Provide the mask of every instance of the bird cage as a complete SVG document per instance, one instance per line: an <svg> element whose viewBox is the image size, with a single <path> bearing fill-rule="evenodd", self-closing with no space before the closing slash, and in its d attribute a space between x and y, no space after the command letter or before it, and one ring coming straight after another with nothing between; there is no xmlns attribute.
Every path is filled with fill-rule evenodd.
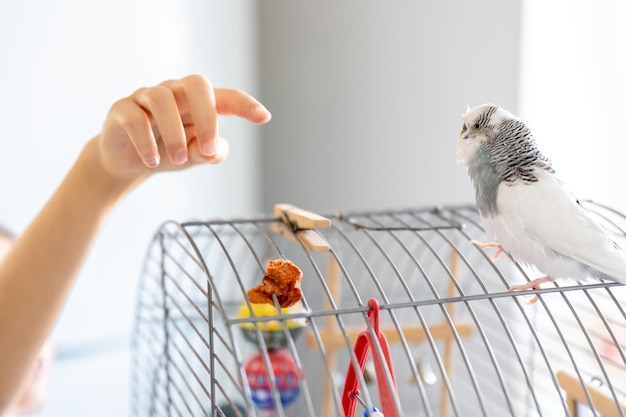
<svg viewBox="0 0 626 417"><path fill-rule="evenodd" d="M339 213L323 217L286 205L278 205L273 216L245 219L165 223L155 236L147 252L138 295L132 350L132 411L135 416L326 416L497 416L626 417L626 338L625 287L608 281L550 283L537 290L509 292L509 287L536 277L538 273L502 255L496 261L489 250L477 248L475 241L487 241L474 206L466 206L371 212ZM300 268L303 299L291 307L281 308L273 296L273 304L250 304L247 291L261 283L270 260L287 259ZM584 204L619 241L625 239L626 217L607 207L589 201ZM528 304L531 296L538 295L537 303Z"/></svg>

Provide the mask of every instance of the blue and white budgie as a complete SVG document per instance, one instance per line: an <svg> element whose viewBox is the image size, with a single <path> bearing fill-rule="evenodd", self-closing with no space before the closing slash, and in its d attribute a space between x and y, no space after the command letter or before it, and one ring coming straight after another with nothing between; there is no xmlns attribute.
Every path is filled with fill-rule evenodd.
<svg viewBox="0 0 626 417"><path fill-rule="evenodd" d="M550 161L539 151L528 126L516 116L497 106L490 104L483 104L467 111L463 116L464 122L460 136L457 152L458 161L466 165L475 189L477 207L486 233L495 243L476 244L482 248L497 248L496 258L503 251L522 264L534 265L545 276L523 285L512 286L510 290L538 289L541 283L563 278L582 280L590 278L607 279L626 283L626 253L609 236L601 226L570 192L557 177Z"/></svg>

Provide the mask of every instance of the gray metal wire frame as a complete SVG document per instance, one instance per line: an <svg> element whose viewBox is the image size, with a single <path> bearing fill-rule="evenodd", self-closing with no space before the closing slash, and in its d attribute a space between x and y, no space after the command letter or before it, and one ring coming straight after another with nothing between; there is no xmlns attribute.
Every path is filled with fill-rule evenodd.
<svg viewBox="0 0 626 417"><path fill-rule="evenodd" d="M575 417L557 378L558 373L542 332L538 331L537 317L553 330L568 363L579 381L592 416L600 417L587 384L589 377L581 367L560 317L549 305L545 297L551 295L560 297L582 333L612 400L620 405L625 393L614 385L602 355L593 341L598 338L583 322L568 294L582 293L601 323L622 362L619 366L626 367L626 356L615 330L625 325L605 315L601 303L610 300L619 320L626 321L626 314L614 291L621 285L611 282L596 282L512 293L507 292L510 274L503 272L486 252L466 245L470 240L483 238L474 207L462 206L417 210L334 214L332 230L323 233L332 244L328 258L336 266L352 300L349 307L335 298L318 257L302 247L300 253L307 263L307 280L314 280L322 291L325 307L311 306L305 292L303 313L278 314L288 349L295 360L302 386L304 415L320 415L318 403L311 395L303 369L303 351L292 337L286 324L288 320L305 319L326 374L331 375L336 371L330 362L324 338L326 319L333 319L353 367L358 367L349 334L352 326L345 321L354 316L361 316L363 325L373 332L366 318L368 297L362 296L363 288L374 289L380 304L399 340L397 355L402 355L416 384L423 415L495 415L490 406L492 387L486 387L478 374L476 357L471 357L453 316L455 306L462 306L485 351L484 363L496 374L491 382L502 395L507 415L551 415L552 411L543 410L532 374L539 365L546 366L549 385L558 396L564 415ZM213 245L217 244L234 278L232 284L244 295L249 287L249 278L241 275L238 258L221 228L225 226L242 241L260 271L264 271L264 259L258 251L260 238L276 257L289 258L282 237L269 231L267 225L278 220L270 218L202 222L168 223L160 229L147 256L137 306L136 328L133 341L133 415L191 415L224 416L216 399L223 396L234 410L236 404L225 385L238 389L237 396L251 415L257 415L247 385L240 337L234 331L242 323L254 323L256 336L270 382L278 416L285 416L260 324L278 318L261 316L244 318L233 317L229 300L223 300L217 277L206 262L204 248L199 247L198 237L208 235ZM468 413L452 381L453 376L437 338L431 331L432 323L423 310L430 306L438 307L467 376L479 408ZM399 316L400 312L410 310L423 330L425 342L433 356L443 389L439 405L433 405L413 357L412 346L404 331L406 324ZM503 340L512 351L527 389L526 411L519 409L507 382L507 372L477 306L477 302L487 302L503 333ZM417 296L400 268L385 248L381 233L403 251L425 284L430 294ZM442 294L440 282L435 282L424 263L407 244L406 233L410 234L446 274L457 295ZM514 307L528 331L535 357L530 362L510 322L510 314L503 313L499 299ZM617 233L626 236L620 224L626 220L622 214L604 206L587 201L587 206ZM392 300L388 295L388 276L380 277L371 263L382 261L387 264L401 288L405 301ZM325 409L341 416L341 384L334 378L327 378L331 397ZM455 261L470 273L479 290L469 292L450 268ZM336 251L337 247L350 249L350 262L359 262L367 276L354 277L343 253ZM356 231L376 249L376 260L356 243L352 235ZM363 401L370 407L374 402L363 376L357 372ZM213 351L218 343L238 365L233 367ZM446 259L433 242L435 235L451 252L453 261ZM492 270L489 281L475 266L477 257ZM525 306L523 295L541 294L537 307ZM206 276L202 286L189 268L196 268ZM388 369L378 383L393 386ZM515 263L516 273L528 280L527 271ZM179 277L169 273L165 263L177 266ZM401 400L397 395L394 402L399 415L403 415ZM146 289L154 275L160 279L152 290ZM184 285L191 285L202 297L190 294ZM503 285L498 288L490 278L495 275ZM623 408L619 406L615 415L624 416ZM174 256L173 245L184 259ZM203 345L200 350L194 344L196 339ZM202 388L199 395L191 384ZM599 302L599 292L606 294ZM220 324L225 331L215 331ZM188 356L189 351L195 358L193 362ZM381 346L374 346L373 355ZM203 379L208 374L209 384Z"/></svg>

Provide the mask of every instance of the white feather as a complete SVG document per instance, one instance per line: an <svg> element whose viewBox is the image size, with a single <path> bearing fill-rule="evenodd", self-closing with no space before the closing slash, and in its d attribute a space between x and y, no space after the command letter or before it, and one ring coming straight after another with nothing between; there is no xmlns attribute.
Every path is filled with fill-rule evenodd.
<svg viewBox="0 0 626 417"><path fill-rule="evenodd" d="M570 278L582 280L589 277L589 272L581 264L586 265L621 282L626 282L626 253L611 240L600 225L589 212L578 204L573 196L559 179L546 171L537 169L535 173L539 181L528 184L517 182L512 185L499 184L497 203L499 213L494 217L481 219L488 234L499 242L512 257L524 263L535 265L539 271L555 278Z"/></svg>

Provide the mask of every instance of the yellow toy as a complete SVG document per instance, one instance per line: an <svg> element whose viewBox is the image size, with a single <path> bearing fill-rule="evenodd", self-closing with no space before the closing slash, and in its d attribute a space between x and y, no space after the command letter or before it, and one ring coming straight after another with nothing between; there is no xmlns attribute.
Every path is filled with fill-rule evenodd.
<svg viewBox="0 0 626 417"><path fill-rule="evenodd" d="M285 329L289 332L292 338L296 339L306 324L306 318L302 317L291 318L281 317L281 315L288 316L305 311L300 301L289 308L281 308L280 314L274 306L267 304L250 304L252 312L248 307L248 303L243 302L239 309L237 317L240 319L249 319L239 325L246 340L260 347L261 345L257 336L257 329L261 331L266 346L268 350L287 347L287 338L285 334ZM267 320L263 317L276 316L276 319Z"/></svg>

